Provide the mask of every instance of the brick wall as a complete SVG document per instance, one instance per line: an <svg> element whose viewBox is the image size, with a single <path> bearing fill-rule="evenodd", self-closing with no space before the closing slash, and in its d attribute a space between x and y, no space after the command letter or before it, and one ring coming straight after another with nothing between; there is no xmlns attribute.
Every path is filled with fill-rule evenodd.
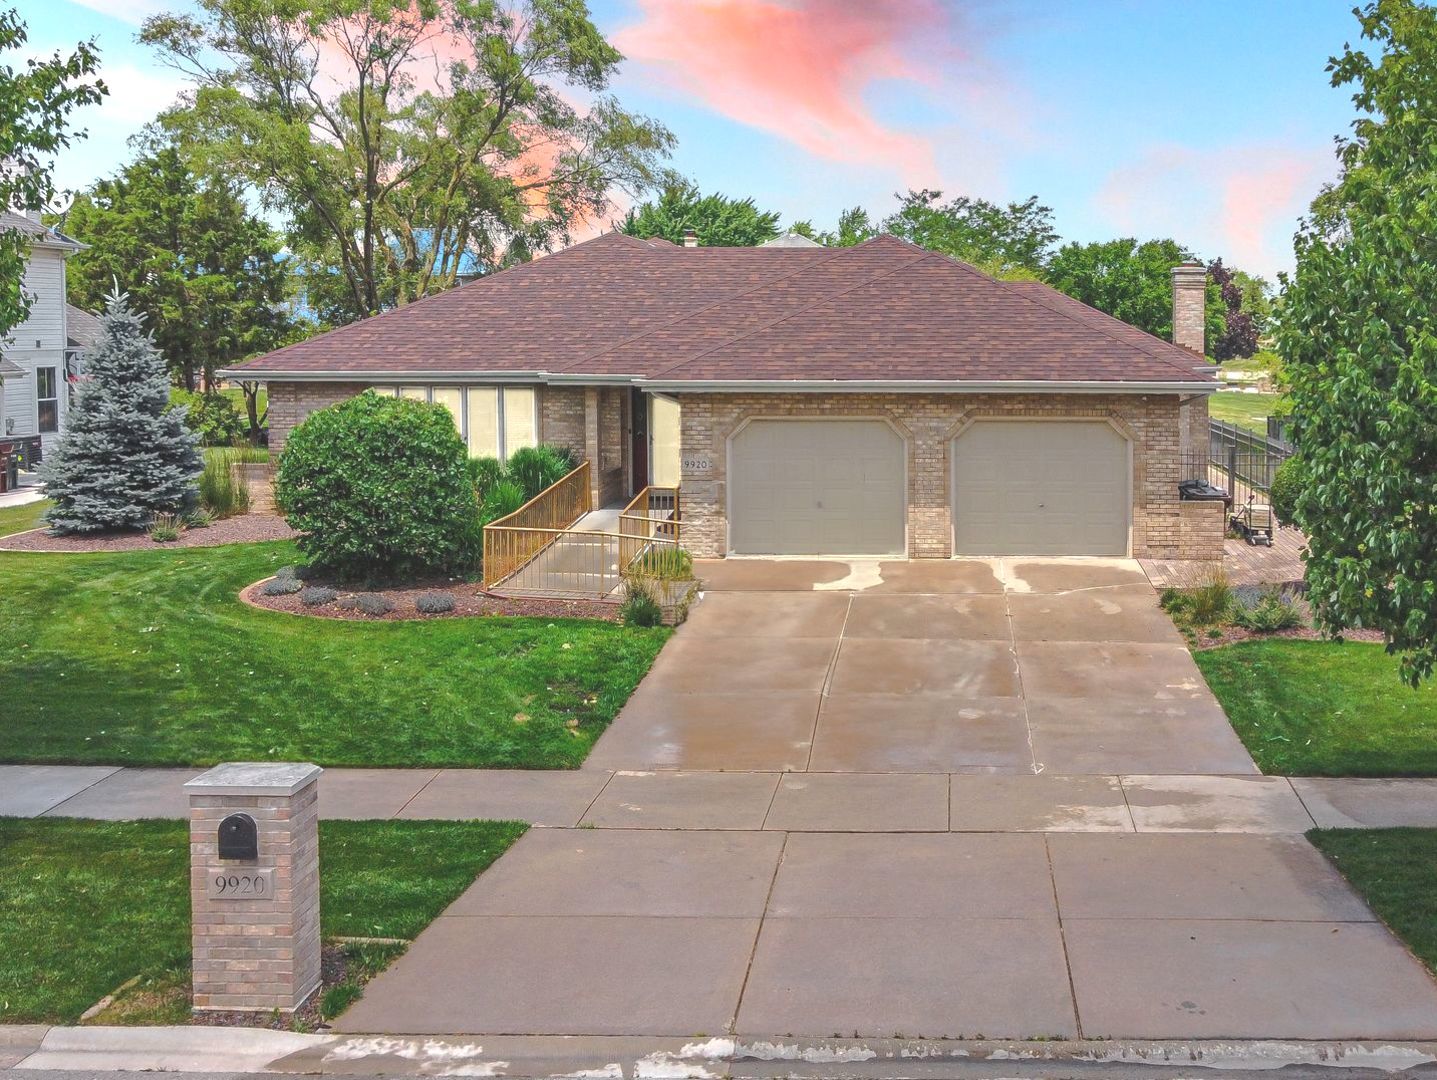
<svg viewBox="0 0 1437 1080"><path fill-rule="evenodd" d="M586 456L585 433L585 388L574 386L544 386L539 388L540 429L538 438L542 442L566 448L582 459Z"/></svg>
<svg viewBox="0 0 1437 1080"><path fill-rule="evenodd" d="M369 388L369 383L298 383L276 382L268 384L268 414L269 446L273 455L279 454L283 449L290 432L311 413L355 396Z"/></svg>
<svg viewBox="0 0 1437 1080"><path fill-rule="evenodd" d="M1178 498L1180 425L1177 396L1107 395L815 394L680 394L683 462L682 491L685 543L696 556L717 557L727 553L726 470L728 437L747 419L762 417L871 417L889 420L906 440L908 481L908 549L910 556L945 558L951 556L950 457L953 437L967 420L986 416L1087 417L1111 420L1133 444L1132 554L1136 557L1177 557L1185 549L1205 548L1220 553L1222 538L1220 522L1205 535L1204 517L1187 524Z"/></svg>
<svg viewBox="0 0 1437 1080"><path fill-rule="evenodd" d="M1223 541L1226 530L1226 507L1222 502L1188 501L1179 503L1181 508L1179 542L1176 558L1196 560L1221 560L1223 553Z"/></svg>

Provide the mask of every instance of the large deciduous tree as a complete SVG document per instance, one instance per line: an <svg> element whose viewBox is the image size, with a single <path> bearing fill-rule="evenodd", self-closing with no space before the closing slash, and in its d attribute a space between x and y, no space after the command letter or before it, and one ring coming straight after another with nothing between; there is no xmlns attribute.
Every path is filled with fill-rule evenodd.
<svg viewBox="0 0 1437 1080"><path fill-rule="evenodd" d="M1190 251L1170 239L1152 240L1140 243L1131 237L1102 242L1066 244L1055 253L1045 269L1045 279L1050 285L1089 305L1162 339L1172 340L1172 268L1193 257ZM1225 331L1226 311L1218 285L1208 282L1205 332L1209 350Z"/></svg>
<svg viewBox="0 0 1437 1080"><path fill-rule="evenodd" d="M603 218L615 187L637 194L652 185L673 138L659 123L625 111L606 91L622 57L601 35L579 0L198 0L198 13L150 17L140 36L198 84L188 106L169 112L164 123L213 166L245 181L290 222L290 247L307 262L305 287L322 314L337 322L364 316L447 288L458 279L566 240L575 227Z"/></svg>
<svg viewBox="0 0 1437 1080"><path fill-rule="evenodd" d="M926 249L946 254L970 263L995 276L1007 278L1035 277L1040 273L1058 236L1052 224L1052 211L1035 197L1002 205L962 195L943 202L941 191L924 189L899 196L900 208L883 220L879 230L907 240Z"/></svg>
<svg viewBox="0 0 1437 1080"><path fill-rule="evenodd" d="M92 42L81 43L71 55L27 59L18 70L4 59L24 49L28 39L25 25L14 9L0 10L0 209L44 210L56 195L52 170L54 156L85 134L70 129L69 116L77 107L98 102L107 91L102 81L94 77L99 56ZM31 301L20 286L29 252L29 239L16 230L0 230L0 342L27 317Z"/></svg>
<svg viewBox="0 0 1437 1080"><path fill-rule="evenodd" d="M1291 423L1305 481L1296 498L1295 515L1307 536L1309 596L1320 624L1333 633L1356 625L1384 631L1390 651L1400 654L1402 675L1413 684L1431 675L1437 656L1437 199L1437 10L1413 0L1379 0L1358 13L1367 46L1346 49L1329 63L1333 86L1351 86L1359 117L1339 150L1343 170L1339 181L1318 197L1296 240L1296 271L1285 295L1278 336L1293 404Z"/></svg>
<svg viewBox="0 0 1437 1080"><path fill-rule="evenodd" d="M66 232L90 246L70 259L68 270L70 300L84 307L99 308L118 282L134 311L142 314L177 383L193 392L202 379L208 386L215 369L279 346L291 335L294 326L285 308L287 277L279 239L267 223L247 211L239 184L232 176L197 176L173 146L159 145L142 154L112 178L101 180L76 198L65 219Z"/></svg>
<svg viewBox="0 0 1437 1080"><path fill-rule="evenodd" d="M687 230L693 230L699 243L704 246L752 247L778 237L779 213L759 210L752 198L734 199L718 193L703 195L695 183L676 176L668 180L654 198L630 210L620 226L622 232L642 238L660 237L676 244L682 243Z"/></svg>

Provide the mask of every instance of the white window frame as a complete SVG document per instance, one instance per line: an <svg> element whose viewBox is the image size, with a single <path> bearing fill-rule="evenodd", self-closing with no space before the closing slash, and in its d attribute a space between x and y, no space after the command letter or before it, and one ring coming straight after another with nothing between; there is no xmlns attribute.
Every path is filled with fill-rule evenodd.
<svg viewBox="0 0 1437 1080"><path fill-rule="evenodd" d="M496 435L500 461L507 461L510 454L507 444L506 403L505 389L526 389L532 393L532 428L535 434L535 446L540 442L540 390L536 384L514 384L468 383L462 384L444 384L443 389L455 389L459 391L461 412L459 432L467 447L469 439L469 390L474 389L491 389L496 391L497 415L497 430ZM417 383L407 383L399 385L374 387L374 391L400 398L402 389L423 389L426 403L434 404L435 385L421 385Z"/></svg>
<svg viewBox="0 0 1437 1080"><path fill-rule="evenodd" d="M42 434L57 434L60 430L62 421L59 389L60 383L59 368L53 365L36 367L36 432ZM41 423L41 406L47 402L53 404L54 408L55 423L52 429L46 430ZM52 396L41 396L41 372L50 372Z"/></svg>

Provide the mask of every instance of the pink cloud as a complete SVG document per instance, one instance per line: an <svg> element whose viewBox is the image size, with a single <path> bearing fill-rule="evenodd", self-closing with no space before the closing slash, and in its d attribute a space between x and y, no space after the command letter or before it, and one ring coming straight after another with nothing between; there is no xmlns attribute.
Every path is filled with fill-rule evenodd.
<svg viewBox="0 0 1437 1080"><path fill-rule="evenodd" d="M932 184L936 178L933 146L927 138L884 125L865 101L865 94L877 83L894 79L934 93L945 83L942 67L933 57L932 42L948 37L948 16L935 0L906 0L902 3L834 0L639 0L643 20L618 32L614 42L629 58L658 69L670 87L696 95L707 107L738 122L775 134L828 161L892 164L911 184Z"/></svg>
<svg viewBox="0 0 1437 1080"><path fill-rule="evenodd" d="M1329 148L1296 147L1286 143L1246 143L1200 150L1176 143L1151 147L1137 159L1114 170L1092 200L1097 211L1116 229L1144 238L1166 236L1196 247L1204 258L1221 256L1233 265L1266 275L1291 265L1291 240L1297 223L1324 182L1336 174L1336 164Z"/></svg>

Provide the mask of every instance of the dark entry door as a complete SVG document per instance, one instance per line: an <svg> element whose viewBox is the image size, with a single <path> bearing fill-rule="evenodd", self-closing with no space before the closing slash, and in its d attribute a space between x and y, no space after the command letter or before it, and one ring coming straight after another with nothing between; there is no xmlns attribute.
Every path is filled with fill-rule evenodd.
<svg viewBox="0 0 1437 1080"><path fill-rule="evenodd" d="M631 421L631 460L633 464L633 490L635 494L649 484L649 399L646 393L634 387L631 391L630 411Z"/></svg>

